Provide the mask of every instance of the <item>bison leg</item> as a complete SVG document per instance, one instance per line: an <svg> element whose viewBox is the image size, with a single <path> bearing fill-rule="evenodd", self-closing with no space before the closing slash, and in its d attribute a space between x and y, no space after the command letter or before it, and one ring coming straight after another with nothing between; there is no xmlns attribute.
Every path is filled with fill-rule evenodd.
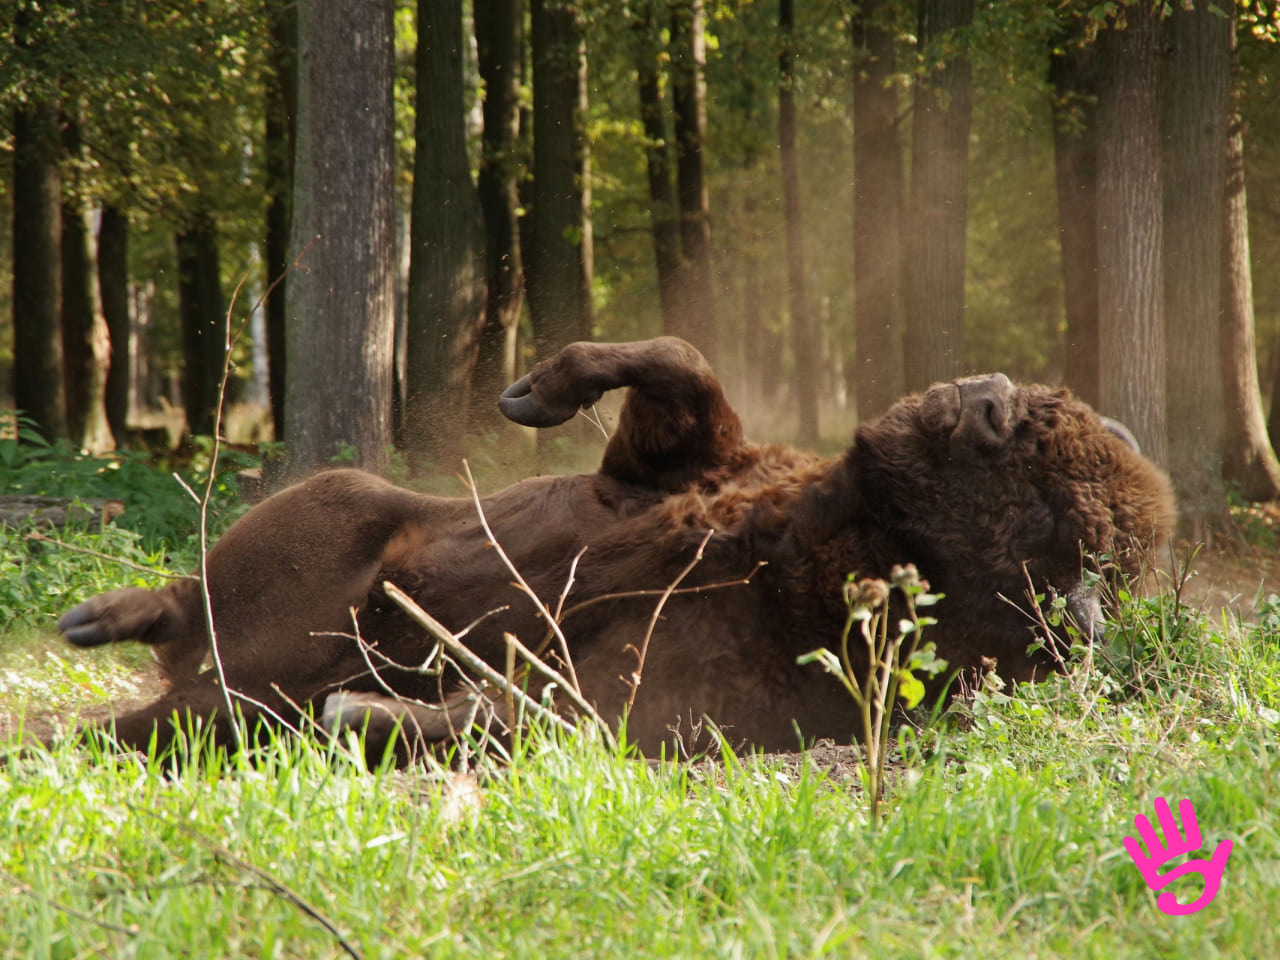
<svg viewBox="0 0 1280 960"><path fill-rule="evenodd" d="M440 747L447 747L478 726L486 734L495 723L505 726L505 712L501 702L467 692L460 692L451 696L443 704L427 704L380 694L339 691L326 697L322 722L325 728L336 735L347 729L364 730L366 754L371 763L379 762L389 747L393 748L399 764L406 764L421 757L438 753Z"/></svg>
<svg viewBox="0 0 1280 960"><path fill-rule="evenodd" d="M620 344L574 343L540 364L504 392L498 404L506 417L527 426L548 427L567 421L580 409L592 405L609 389L630 387L616 430L607 447L600 472L623 482L677 491L726 463L744 443L741 421L729 405L710 366L696 349L679 338L664 337L653 340Z"/></svg>

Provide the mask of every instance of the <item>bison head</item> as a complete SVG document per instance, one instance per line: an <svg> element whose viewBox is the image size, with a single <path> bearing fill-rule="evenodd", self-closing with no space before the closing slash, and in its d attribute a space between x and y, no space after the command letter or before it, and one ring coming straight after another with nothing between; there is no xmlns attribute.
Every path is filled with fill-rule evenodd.
<svg viewBox="0 0 1280 960"><path fill-rule="evenodd" d="M1012 384L1002 373L941 384L901 401L883 417L860 427L849 456L858 480L860 506L872 527L886 531L935 586L958 599L949 616L991 619L990 606L965 608L967 599L999 595L1024 603L1030 592L1067 596L1080 627L1091 634L1098 618L1098 605L1081 572L1089 564L1113 565L1132 577L1139 573L1144 557L1169 534L1176 515L1168 478L1091 409L1064 390ZM973 630L993 631L1009 624L971 624Z"/></svg>

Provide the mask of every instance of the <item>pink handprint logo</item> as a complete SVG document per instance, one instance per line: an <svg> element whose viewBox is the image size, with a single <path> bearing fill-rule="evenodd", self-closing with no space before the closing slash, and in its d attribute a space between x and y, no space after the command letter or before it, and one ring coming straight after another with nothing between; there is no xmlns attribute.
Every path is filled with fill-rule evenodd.
<svg viewBox="0 0 1280 960"><path fill-rule="evenodd" d="M1164 874L1160 873L1159 868L1174 858L1200 850L1202 839L1192 802L1185 799L1179 802L1179 812L1186 831L1186 839L1182 838L1177 823L1165 798L1156 798L1154 806L1165 840L1163 844L1145 815L1137 815L1133 821L1150 855L1146 855L1136 839L1124 837L1124 846L1153 893L1159 891L1175 880L1190 873L1199 873L1204 879L1204 893L1190 904L1179 904L1172 890L1158 895L1157 906L1166 914L1178 916L1193 914L1211 903L1218 893L1223 873L1232 849L1231 840L1221 841L1209 860L1192 859Z"/></svg>

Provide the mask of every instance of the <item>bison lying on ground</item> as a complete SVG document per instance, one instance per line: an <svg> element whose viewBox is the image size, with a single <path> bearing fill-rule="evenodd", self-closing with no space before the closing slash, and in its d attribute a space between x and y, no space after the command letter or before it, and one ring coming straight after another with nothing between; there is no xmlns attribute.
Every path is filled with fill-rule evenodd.
<svg viewBox="0 0 1280 960"><path fill-rule="evenodd" d="M858 428L853 446L837 460L748 442L708 364L683 340L664 338L635 344L572 344L508 389L499 404L510 419L537 428L562 423L610 389L630 388L598 473L530 479L482 500L496 538L539 596L554 607L580 551L568 606L612 593L664 589L687 566L711 529L704 556L682 585L705 586L743 578L765 562L747 584L673 595L653 636L627 734L647 752L656 751L676 726L710 718L736 743L790 750L802 738L849 738L855 727L854 703L818 666L797 666L797 655L837 642L846 614L841 591L848 574L886 577L892 566L912 561L945 597L930 635L952 668L974 668L994 657L1003 675L1025 678L1051 669L1043 654L1029 654L1033 619L1005 599L1028 603L1028 574L1038 592L1066 596L1087 633L1097 624L1097 601L1082 581L1082 555L1108 556L1127 572L1169 529L1175 515L1167 479L1067 391L1013 384L1000 374L935 385ZM413 722L427 739L448 737L447 709L405 705L386 694L439 703L440 679L385 664L421 665L434 643L384 593L384 580L399 586L450 630L459 630L501 603L510 607L478 623L466 642L501 670L507 631L535 645L547 627L488 543L471 500L422 496L358 471L334 469L288 488L253 509L223 536L208 556L208 579L223 671L247 718L275 715L297 722L299 706L353 723L377 705ZM126 589L91 598L58 622L68 640L83 647L132 638L153 645L173 684L169 692L144 709L114 719L116 737L128 746L172 739L174 712L205 719L227 737L225 701L215 670L202 668L208 648L199 584L182 580L159 590ZM565 618L564 628L583 693L607 719L620 717L654 602L653 594L594 603ZM377 678L353 638L350 608L357 608L360 633L379 653ZM390 733L382 709L368 714L372 740Z"/></svg>

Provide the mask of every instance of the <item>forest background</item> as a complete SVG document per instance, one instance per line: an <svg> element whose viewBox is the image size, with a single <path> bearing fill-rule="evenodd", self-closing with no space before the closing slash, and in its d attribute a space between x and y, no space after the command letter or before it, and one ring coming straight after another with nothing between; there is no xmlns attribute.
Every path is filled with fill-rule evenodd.
<svg viewBox="0 0 1280 960"><path fill-rule="evenodd" d="M750 0L331 0L224 0L208 3L3 0L0 21L0 404L22 412L25 428L95 451L156 441L155 426L177 418L187 436L212 433L231 299L236 320L263 298L232 350L237 440L283 439L285 475L339 460L386 472L397 449L409 473L450 472L469 445L512 446L492 400L508 381L568 341L680 334L708 355L755 434L834 443L904 392L968 373L1001 369L1016 379L1063 383L1129 427L1176 481L1187 534L1206 538L1227 527L1228 492L1251 501L1280 499L1280 276L1265 267L1280 255L1280 14L1271 3L892 0L757 3Z"/></svg>

